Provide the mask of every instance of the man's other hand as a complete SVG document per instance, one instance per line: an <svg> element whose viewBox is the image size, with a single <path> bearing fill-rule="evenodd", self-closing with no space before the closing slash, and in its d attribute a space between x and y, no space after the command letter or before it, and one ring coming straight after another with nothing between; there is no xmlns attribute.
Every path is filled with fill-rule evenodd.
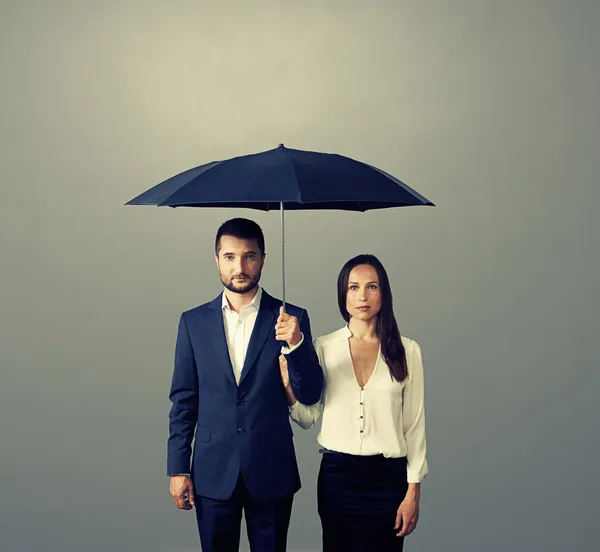
<svg viewBox="0 0 600 552"><path fill-rule="evenodd" d="M178 509L191 510L194 505L194 493L193 484L190 477L186 475L174 475L170 477L170 493L175 504Z"/></svg>

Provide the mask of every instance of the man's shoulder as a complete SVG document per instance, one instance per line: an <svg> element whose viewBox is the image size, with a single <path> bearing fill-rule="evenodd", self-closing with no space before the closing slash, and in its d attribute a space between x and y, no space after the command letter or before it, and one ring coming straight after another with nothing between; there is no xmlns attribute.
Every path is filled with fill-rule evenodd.
<svg viewBox="0 0 600 552"><path fill-rule="evenodd" d="M283 303L282 300L273 296L269 295L263 288L263 296L261 301L266 301L273 307L277 309L284 304ZM285 308L286 312L291 315L298 317L303 312L307 310L304 308L286 301Z"/></svg>
<svg viewBox="0 0 600 552"><path fill-rule="evenodd" d="M204 314L211 311L220 306L221 296L220 294L218 297L209 301L205 303L188 309L182 312L182 316L187 318L188 317L192 317Z"/></svg>
<svg viewBox="0 0 600 552"><path fill-rule="evenodd" d="M286 304L285 308L286 312L294 316L299 317L299 316L302 312L306 312L306 309L304 308L291 303L286 302Z"/></svg>

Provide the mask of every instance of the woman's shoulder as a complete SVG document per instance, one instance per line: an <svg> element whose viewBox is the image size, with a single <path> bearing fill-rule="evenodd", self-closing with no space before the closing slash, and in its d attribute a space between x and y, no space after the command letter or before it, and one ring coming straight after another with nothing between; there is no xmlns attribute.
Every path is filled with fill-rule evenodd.
<svg viewBox="0 0 600 552"><path fill-rule="evenodd" d="M405 349L413 346L413 344L416 344L416 341L413 339L403 335L401 335L401 338L402 344L405 348Z"/></svg>
<svg viewBox="0 0 600 552"><path fill-rule="evenodd" d="M343 327L331 333L317 337L314 341L315 348L320 347L324 347L334 345L338 343L342 342L348 339L351 334L347 326L343 326Z"/></svg>
<svg viewBox="0 0 600 552"><path fill-rule="evenodd" d="M401 341L404 348L406 352L416 350L420 353L420 346L417 341L411 338L402 335L401 337Z"/></svg>

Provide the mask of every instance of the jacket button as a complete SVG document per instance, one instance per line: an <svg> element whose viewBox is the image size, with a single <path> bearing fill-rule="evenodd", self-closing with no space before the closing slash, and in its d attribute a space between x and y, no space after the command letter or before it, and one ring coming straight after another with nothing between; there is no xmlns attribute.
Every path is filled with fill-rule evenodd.
<svg viewBox="0 0 600 552"><path fill-rule="evenodd" d="M241 406L242 405L244 404L244 400L243 399L239 399L238 401L237 399L237 405Z"/></svg>
<svg viewBox="0 0 600 552"><path fill-rule="evenodd" d="M244 432L244 430L240 428L237 429L237 434L242 435Z"/></svg>

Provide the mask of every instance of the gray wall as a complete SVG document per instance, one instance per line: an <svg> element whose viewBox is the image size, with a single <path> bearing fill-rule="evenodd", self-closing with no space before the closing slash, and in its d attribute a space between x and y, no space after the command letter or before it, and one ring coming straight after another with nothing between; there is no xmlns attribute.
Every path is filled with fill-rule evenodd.
<svg viewBox="0 0 600 552"><path fill-rule="evenodd" d="M178 552L199 549L193 514L176 511L168 495L165 461L169 381L179 312L210 299L220 291L211 251L218 223L239 213L262 224L269 243L263 283L271 293L280 294L278 212L123 207L125 201L170 175L211 160L286 145L296 148L338 152L382 167L437 203L437 207L365 213L291 212L287 218L289 300L309 308L316 335L341 326L335 303L335 277L347 258L363 251L378 254L391 274L397 315L403 333L419 341L424 351L430 475L423 486L421 522L406 551L590 551L600 548L597 519L598 393L598 194L600 121L598 103L599 3L592 1L266 1L2 1L0 5L1 114L0 291L0 416L1 440L0 547L3 551ZM318 550L320 530L315 508L315 482L319 459L314 431L296 430L296 441L304 485L296 500L289 538L290 550Z"/></svg>

